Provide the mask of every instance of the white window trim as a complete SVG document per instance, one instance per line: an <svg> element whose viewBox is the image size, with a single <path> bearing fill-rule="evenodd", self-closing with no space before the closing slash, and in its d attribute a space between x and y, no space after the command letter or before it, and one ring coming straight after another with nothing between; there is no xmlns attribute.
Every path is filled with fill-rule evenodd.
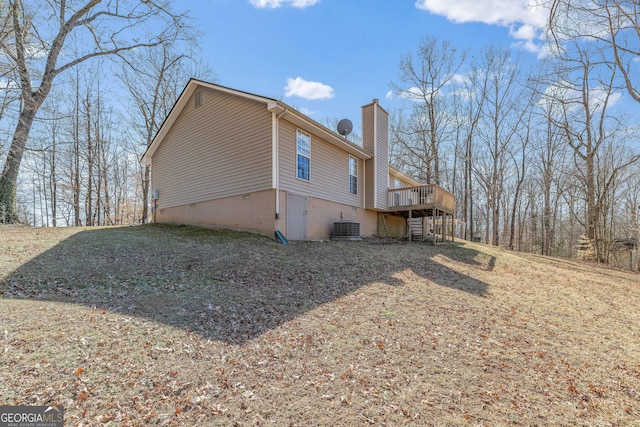
<svg viewBox="0 0 640 427"><path fill-rule="evenodd" d="M349 165L348 163L349 171L349 193L352 195L358 195L359 176L358 175L359 164L358 160L355 156L349 155ZM351 178L352 176L356 178L356 184L355 193L351 191ZM354 161L355 167L355 174L354 176L351 172L351 159L355 160Z"/></svg>
<svg viewBox="0 0 640 427"><path fill-rule="evenodd" d="M295 142L296 146L295 177L299 180L305 182L311 182L311 136L310 134L299 129L296 129L296 140ZM302 178L298 175L299 164L298 163L298 156L300 155L308 159L308 179ZM303 135L307 137L309 141L309 151L308 156L298 152L298 139L299 135Z"/></svg>

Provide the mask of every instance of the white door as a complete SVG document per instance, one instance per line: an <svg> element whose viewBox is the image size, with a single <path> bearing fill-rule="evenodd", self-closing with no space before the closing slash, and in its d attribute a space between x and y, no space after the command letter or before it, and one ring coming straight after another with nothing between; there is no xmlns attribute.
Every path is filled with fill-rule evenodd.
<svg viewBox="0 0 640 427"><path fill-rule="evenodd" d="M287 193L287 232L285 237L289 240L306 240L307 226L307 198L303 196Z"/></svg>

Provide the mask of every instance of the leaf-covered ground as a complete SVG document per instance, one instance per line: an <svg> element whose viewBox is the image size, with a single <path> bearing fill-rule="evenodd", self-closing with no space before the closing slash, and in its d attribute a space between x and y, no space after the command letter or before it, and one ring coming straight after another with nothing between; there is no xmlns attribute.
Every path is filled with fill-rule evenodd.
<svg viewBox="0 0 640 427"><path fill-rule="evenodd" d="M281 245L260 236L187 227L148 226L98 229L52 229L0 228L0 405L64 405L66 426L214 425L341 426L381 425L458 426L545 425L636 426L640 419L640 275L573 262L511 253L482 245L463 243L435 247L424 243L371 240L360 242L318 242Z"/></svg>

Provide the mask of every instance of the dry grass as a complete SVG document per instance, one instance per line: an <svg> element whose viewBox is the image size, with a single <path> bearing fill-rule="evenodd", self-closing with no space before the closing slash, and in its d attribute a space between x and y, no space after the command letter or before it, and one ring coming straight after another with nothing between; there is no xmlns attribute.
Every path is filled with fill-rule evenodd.
<svg viewBox="0 0 640 427"><path fill-rule="evenodd" d="M640 275L556 259L520 255L470 243L434 247L420 243L381 241L279 244L258 236L186 227L147 226L103 229L0 229L1 404L19 405L64 404L66 425L342 425L426 425L449 426L552 425L617 426L640 425Z"/></svg>

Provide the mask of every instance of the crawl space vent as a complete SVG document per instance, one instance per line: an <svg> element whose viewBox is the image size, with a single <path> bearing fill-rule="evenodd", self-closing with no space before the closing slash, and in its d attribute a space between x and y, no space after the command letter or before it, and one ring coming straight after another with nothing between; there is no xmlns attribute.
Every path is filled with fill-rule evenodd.
<svg viewBox="0 0 640 427"><path fill-rule="evenodd" d="M345 239L356 240L360 239L360 223L355 222L351 221L342 221L338 222L334 222L333 235L333 239Z"/></svg>

